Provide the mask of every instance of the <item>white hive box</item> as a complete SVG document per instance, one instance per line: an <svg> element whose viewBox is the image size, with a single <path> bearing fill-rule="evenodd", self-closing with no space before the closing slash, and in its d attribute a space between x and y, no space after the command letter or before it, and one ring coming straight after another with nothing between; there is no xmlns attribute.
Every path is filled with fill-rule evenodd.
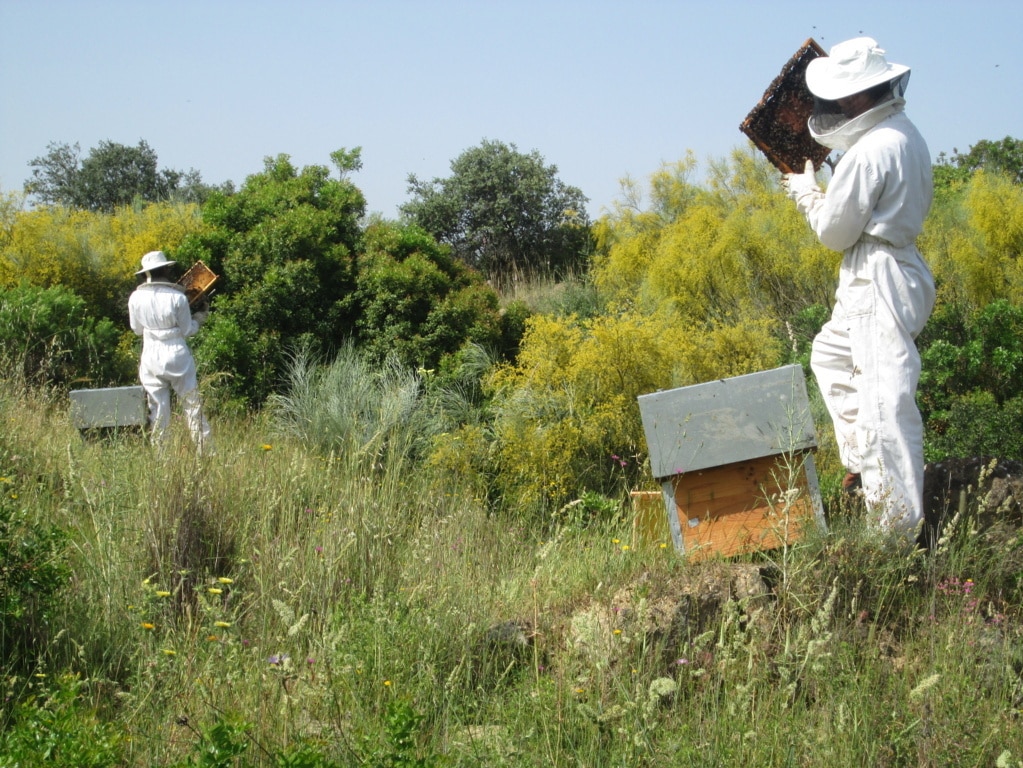
<svg viewBox="0 0 1023 768"><path fill-rule="evenodd" d="M802 370L797 364L776 369L640 396L638 400L653 474L659 482L675 549L695 558L714 553L725 556L775 548L798 539L807 521L825 524L812 452L816 439Z"/></svg>
<svg viewBox="0 0 1023 768"><path fill-rule="evenodd" d="M147 423L148 415L146 396L142 386L129 386L109 388L75 390L70 392L72 423L79 429L110 427L142 426Z"/></svg>

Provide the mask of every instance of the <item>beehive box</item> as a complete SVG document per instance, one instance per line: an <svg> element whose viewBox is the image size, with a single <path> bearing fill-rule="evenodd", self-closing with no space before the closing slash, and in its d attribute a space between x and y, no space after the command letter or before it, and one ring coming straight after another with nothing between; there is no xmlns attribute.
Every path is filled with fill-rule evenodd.
<svg viewBox="0 0 1023 768"><path fill-rule="evenodd" d="M74 390L69 393L71 404L71 416L74 426L80 430L107 427L145 426L148 416L146 396L142 386L128 386L111 388Z"/></svg>
<svg viewBox="0 0 1023 768"><path fill-rule="evenodd" d="M780 72L769 85L760 101L754 106L740 125L740 130L747 135L775 167L784 173L802 173L807 159L813 162L815 170L819 170L831 151L814 140L809 131L807 121L813 112L814 99L805 83L805 71L811 60L827 54L812 38L807 40L785 64Z"/></svg>
<svg viewBox="0 0 1023 768"><path fill-rule="evenodd" d="M638 400L654 477L660 482L668 526L676 550L696 559L710 555L729 556L777 547L798 540L807 525L825 525L812 452L817 444L801 366L792 366L640 396Z"/></svg>

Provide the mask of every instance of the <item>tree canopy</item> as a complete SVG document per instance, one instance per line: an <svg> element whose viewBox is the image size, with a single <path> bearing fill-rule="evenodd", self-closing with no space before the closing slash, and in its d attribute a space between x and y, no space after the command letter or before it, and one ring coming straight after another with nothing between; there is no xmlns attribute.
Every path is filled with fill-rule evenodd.
<svg viewBox="0 0 1023 768"><path fill-rule="evenodd" d="M524 155L512 144L485 140L478 146L465 151L451 163L452 176L427 182L408 176L408 189L413 198L400 208L404 216L452 248L455 257L480 270L495 283L504 284L518 277L541 274L558 276L583 266L588 251L589 221L585 208L587 199L580 190L560 181L557 166L547 164L537 151Z"/></svg>
<svg viewBox="0 0 1023 768"><path fill-rule="evenodd" d="M51 142L46 155L33 159L29 164L33 169L31 178L25 181L25 191L45 203L98 212L112 212L115 208L131 204L137 200L145 202L158 202L176 199L187 202L203 202L213 188L203 184L199 172L193 169L186 173L169 169L158 169L157 153L142 139L134 148L105 139L82 159L80 145ZM225 188L230 191L230 183Z"/></svg>

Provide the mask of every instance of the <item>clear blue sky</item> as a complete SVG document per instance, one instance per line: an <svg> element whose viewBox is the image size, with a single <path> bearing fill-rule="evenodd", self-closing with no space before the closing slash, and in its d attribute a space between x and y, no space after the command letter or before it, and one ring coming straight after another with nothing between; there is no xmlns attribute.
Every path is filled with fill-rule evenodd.
<svg viewBox="0 0 1023 768"><path fill-rule="evenodd" d="M287 153L296 165L328 165L331 150L361 146L364 168L352 178L367 197L368 209L392 218L407 197L407 174L426 179L448 176L452 159L485 139L514 144L522 152L538 151L566 183L581 188L595 217L619 198L621 177L643 181L664 162L680 159L691 149L704 166L747 142L737 127L784 64L809 36L825 47L862 33L876 38L892 61L912 66L907 108L935 155L966 150L981 139L1023 138L1023 3L1019 0L836 2L633 0L362 0L132 0L0 0L0 190L18 190L50 142L80 143L83 156L103 139L133 146L142 138L157 152L160 168L197 169L207 183L236 182L262 169L264 157Z"/></svg>

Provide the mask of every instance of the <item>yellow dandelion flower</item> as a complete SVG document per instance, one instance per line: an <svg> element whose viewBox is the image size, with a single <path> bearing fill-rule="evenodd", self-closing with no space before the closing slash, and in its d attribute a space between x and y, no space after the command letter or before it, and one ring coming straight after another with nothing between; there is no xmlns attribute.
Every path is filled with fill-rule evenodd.
<svg viewBox="0 0 1023 768"><path fill-rule="evenodd" d="M223 590L219 588L213 587L208 588L209 593L214 595L218 595L222 594Z"/></svg>
<svg viewBox="0 0 1023 768"><path fill-rule="evenodd" d="M660 546L661 549L665 549L667 548L667 544L662 542L659 546Z"/></svg>
<svg viewBox="0 0 1023 768"><path fill-rule="evenodd" d="M218 580L221 584L232 584L234 580L228 577L219 577Z"/></svg>
<svg viewBox="0 0 1023 768"><path fill-rule="evenodd" d="M620 635L622 634L622 630L620 629L615 629L613 632L614 635Z"/></svg>
<svg viewBox="0 0 1023 768"><path fill-rule="evenodd" d="M383 684L386 687L390 687L392 684L393 683L389 680L385 680Z"/></svg>
<svg viewBox="0 0 1023 768"><path fill-rule="evenodd" d="M620 543L620 541L618 538L614 538L613 540L612 538L612 543L616 545Z"/></svg>
<svg viewBox="0 0 1023 768"><path fill-rule="evenodd" d="M228 622L222 621L217 621L213 624L219 628L227 628L231 626L232 625Z"/></svg>
<svg viewBox="0 0 1023 768"><path fill-rule="evenodd" d="M630 550L630 546L628 545L623 545L621 548L622 551L625 552Z"/></svg>
<svg viewBox="0 0 1023 768"><path fill-rule="evenodd" d="M142 628L147 630L151 630L155 629L155 625L151 623L147 622L142 622L141 624Z"/></svg>
<svg viewBox="0 0 1023 768"><path fill-rule="evenodd" d="M163 649L162 651L165 655L170 656L174 656L176 655L176 651L172 649Z"/></svg>
<svg viewBox="0 0 1023 768"><path fill-rule="evenodd" d="M157 597L161 597L161 598L170 596L172 592L163 590L159 590L155 592L155 593Z"/></svg>
<svg viewBox="0 0 1023 768"><path fill-rule="evenodd" d="M270 444L262 444L261 448L262 448L263 451L268 451L272 450L272 445Z"/></svg>
<svg viewBox="0 0 1023 768"><path fill-rule="evenodd" d="M218 636L214 634L211 634L206 637L206 641L214 642L218 640Z"/></svg>

